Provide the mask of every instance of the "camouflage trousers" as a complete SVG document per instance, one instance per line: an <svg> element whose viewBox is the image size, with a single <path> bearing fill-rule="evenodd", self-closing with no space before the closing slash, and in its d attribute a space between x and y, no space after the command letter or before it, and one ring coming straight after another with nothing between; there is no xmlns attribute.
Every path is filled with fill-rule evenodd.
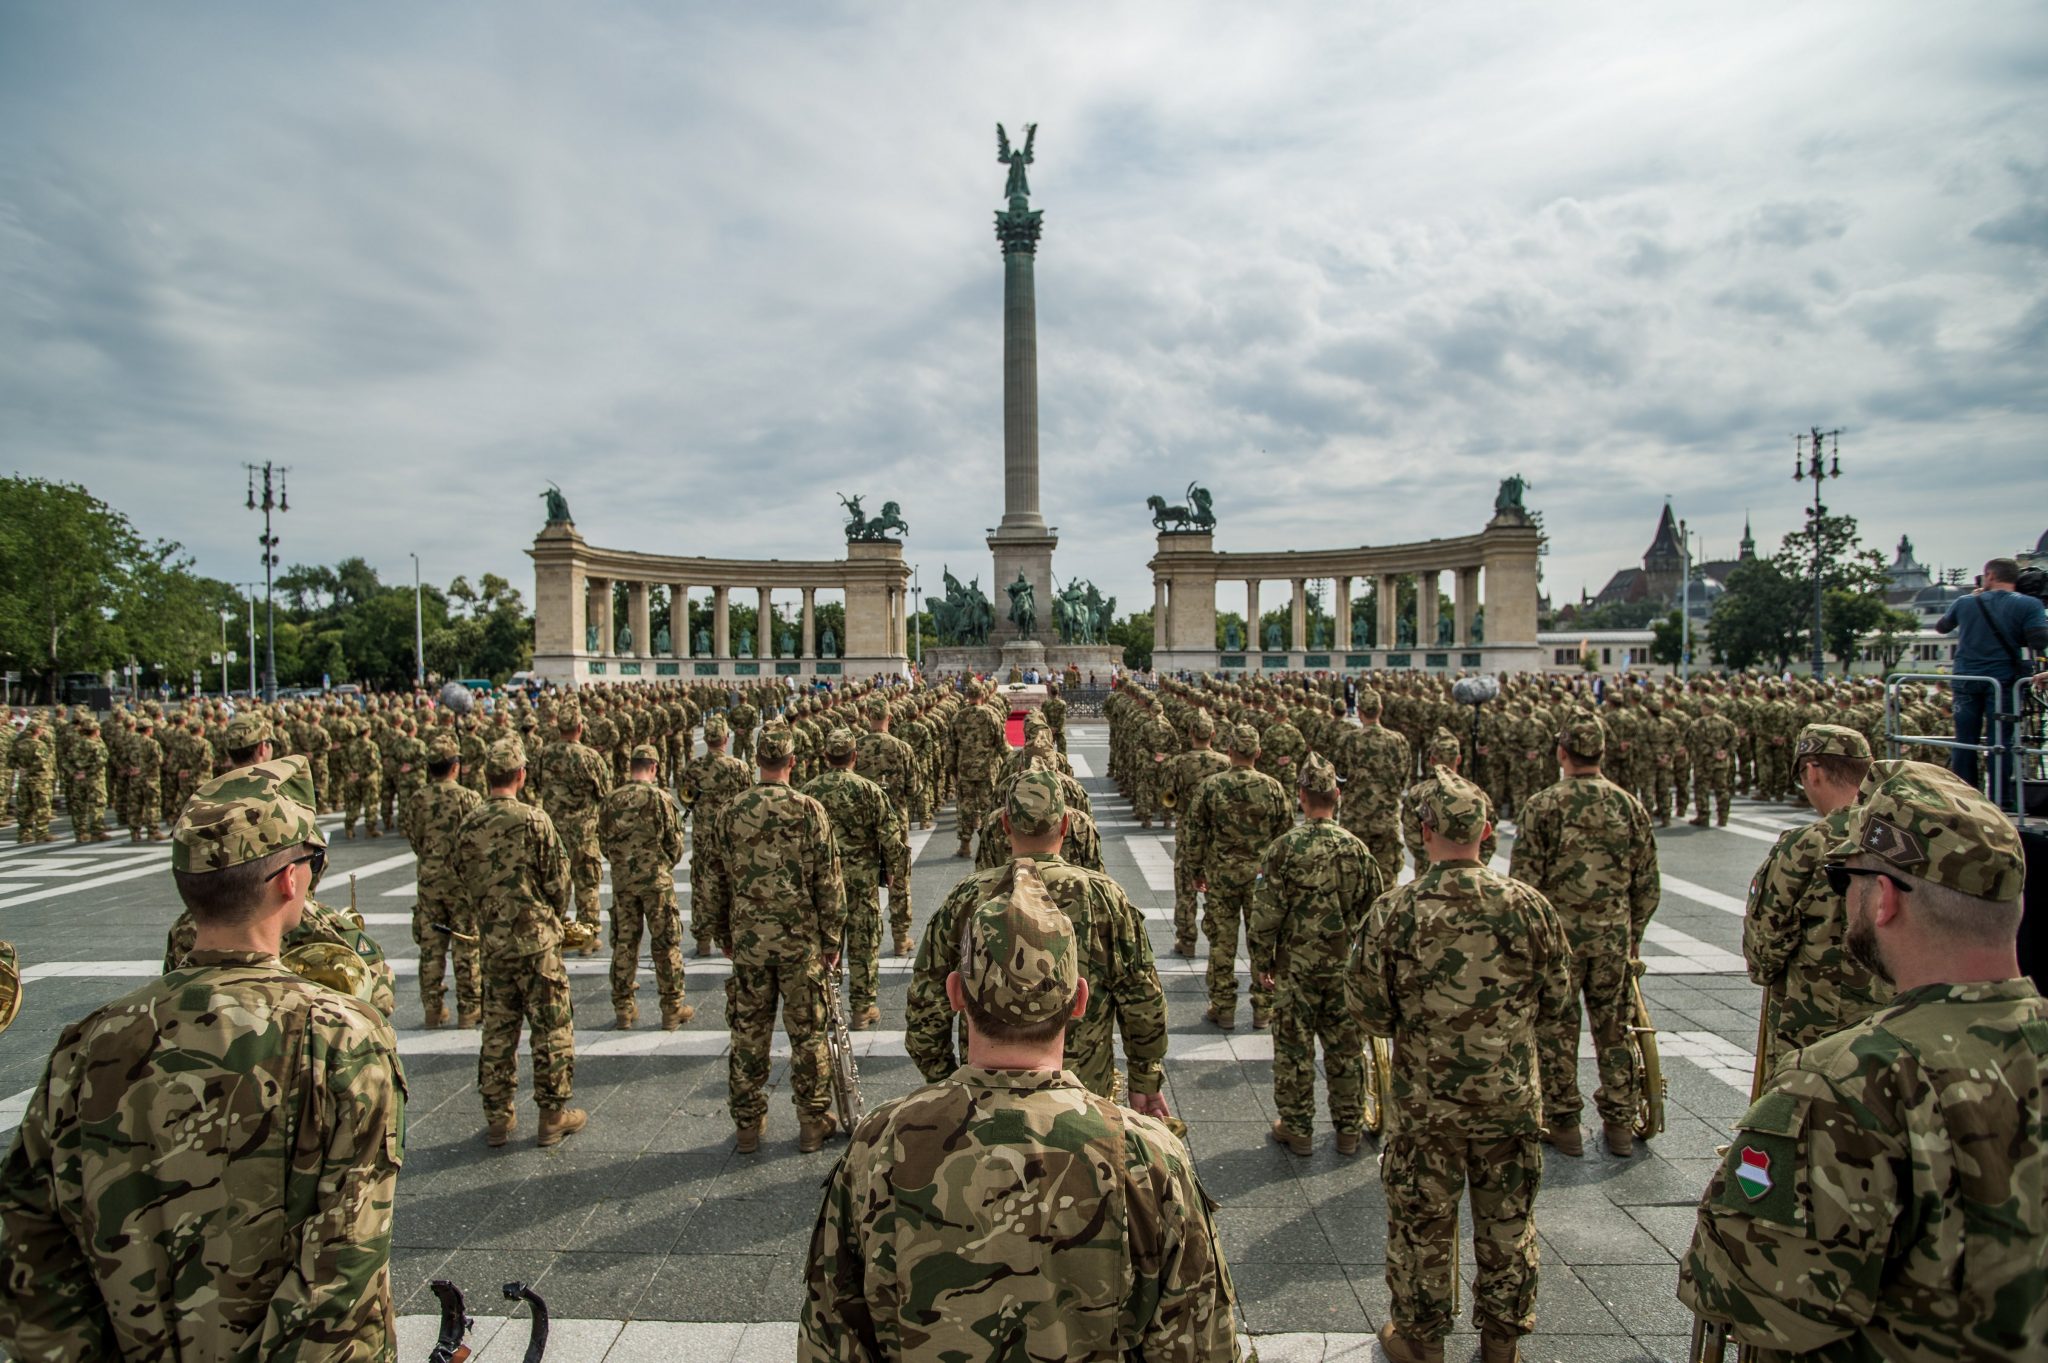
<svg viewBox="0 0 2048 1363"><path fill-rule="evenodd" d="M648 936L659 1001L664 1010L682 1005L685 991L684 967L681 951L681 919L674 890L629 890L615 885L611 913L611 939L610 992L614 1010L632 1006L637 985L637 969L642 935Z"/></svg>
<svg viewBox="0 0 2048 1363"><path fill-rule="evenodd" d="M477 1014L482 1002L482 973L479 943L462 941L434 927L437 923L474 938L478 931L475 917L458 896L439 896L422 891L413 911L412 936L419 949L419 982L422 1005L430 1009L444 1005L448 961L453 958L458 1014Z"/></svg>
<svg viewBox="0 0 2048 1363"><path fill-rule="evenodd" d="M1726 824L1733 793L1733 767L1724 763L1718 767L1699 763L1694 768L1692 795L1695 816L1702 819L1708 817L1710 800L1713 806L1713 812L1719 823Z"/></svg>
<svg viewBox="0 0 2048 1363"><path fill-rule="evenodd" d="M1538 1243L1532 1213L1542 1174L1541 1143L1537 1134L1472 1140L1457 1133L1400 1130L1386 1136L1380 1165L1389 1213L1386 1276L1391 1298L1390 1315L1404 1333L1421 1340L1442 1341L1452 1329L1452 1254L1461 1196L1469 1186L1474 1235L1473 1323L1482 1330L1518 1336L1533 1329L1538 1275Z"/></svg>
<svg viewBox="0 0 2048 1363"><path fill-rule="evenodd" d="M731 733L731 753L734 758L749 765L753 765L755 744L755 731L733 729Z"/></svg>
<svg viewBox="0 0 2048 1363"><path fill-rule="evenodd" d="M972 840L982 821L993 806L993 793L991 785L985 778L976 780L963 777L958 784L956 817L958 821L959 853L965 856L972 851Z"/></svg>
<svg viewBox="0 0 2048 1363"><path fill-rule="evenodd" d="M139 777L133 779L130 816L130 829L148 837L160 831L160 780L154 777Z"/></svg>
<svg viewBox="0 0 2048 1363"><path fill-rule="evenodd" d="M399 800L399 777L394 769L380 774L380 810L383 826L388 830L396 827L395 815Z"/></svg>
<svg viewBox="0 0 2048 1363"><path fill-rule="evenodd" d="M693 827L691 838L690 868L692 909L691 919L693 940L699 952L716 948L704 924L706 920L696 911L694 905L709 903L710 881L716 873L713 861L708 851L697 846L697 835Z"/></svg>
<svg viewBox="0 0 2048 1363"><path fill-rule="evenodd" d="M899 938L910 936L913 913L911 877L906 873L901 889L890 889L888 893L888 914L890 926L894 935ZM903 815L904 843L906 850L905 863L908 867L908 831L911 826L906 812L899 806L899 814Z"/></svg>
<svg viewBox="0 0 2048 1363"><path fill-rule="evenodd" d="M48 781L23 781L14 794L15 808L21 819L21 829L14 835L18 842L34 842L50 836L50 789Z"/></svg>
<svg viewBox="0 0 2048 1363"><path fill-rule="evenodd" d="M1323 972L1285 972L1280 975L1273 1004L1274 1094L1276 1110L1291 1133L1310 1135L1314 1122L1316 1044L1320 1042L1331 1121L1339 1133L1363 1132L1364 1032L1351 1008L1346 981L1340 969Z"/></svg>
<svg viewBox="0 0 2048 1363"><path fill-rule="evenodd" d="M1576 1126L1583 1105L1578 1082L1578 1043L1582 999L1594 1042L1600 1082L1593 1099L1604 1123L1626 1126L1633 1121L1638 1101L1628 1049L1628 1027L1632 1022L1627 945L1602 944L1591 946L1575 941L1569 968L1572 989L1565 1017L1553 1026L1538 1025L1539 1075L1543 1096L1543 1118L1548 1127Z"/></svg>
<svg viewBox="0 0 2048 1363"><path fill-rule="evenodd" d="M309 770L315 791L317 812L325 812L332 808L332 795L329 782L328 760L325 752L307 753Z"/></svg>
<svg viewBox="0 0 2048 1363"><path fill-rule="evenodd" d="M726 987L728 1024L731 1035L728 1108L736 1126L748 1126L765 1116L772 1036L778 1002L791 1051L790 1078L793 1104L801 1117L828 1112L831 1102L825 1022L823 962L815 950L792 954L760 953L736 954Z"/></svg>
<svg viewBox="0 0 2048 1363"><path fill-rule="evenodd" d="M1162 764L1154 762L1151 754L1141 754L1132 785L1131 799L1135 816L1146 823L1156 816L1164 816L1160 805Z"/></svg>
<svg viewBox="0 0 2048 1363"><path fill-rule="evenodd" d="M1210 946L1206 979L1209 1002L1218 1015L1227 1018L1235 1014L1237 991L1236 956L1240 940L1248 940L1249 918L1254 902L1254 882L1226 886L1212 879L1203 897L1202 928ZM1249 988L1255 1015L1266 1015L1272 1006L1272 992L1261 988L1254 977Z"/></svg>
<svg viewBox="0 0 2048 1363"><path fill-rule="evenodd" d="M1753 789L1756 781L1756 752L1754 739L1747 735L1739 735L1734 747L1735 765L1735 783L1738 790L1746 793Z"/></svg>
<svg viewBox="0 0 2048 1363"><path fill-rule="evenodd" d="M345 832L352 833L360 816L368 831L375 831L377 827L377 808L380 790L379 778L374 775L344 779L340 784L340 794Z"/></svg>
<svg viewBox="0 0 2048 1363"><path fill-rule="evenodd" d="M573 1013L568 974L557 949L538 953L489 960L484 969L482 1032L478 1069L478 1087L487 1121L502 1121L512 1116L517 1090L518 1052L522 1022L531 1030L534 1097L542 1110L566 1108L572 1096L574 1060Z"/></svg>
<svg viewBox="0 0 2048 1363"><path fill-rule="evenodd" d="M594 927L600 923L600 890L603 872L603 862L597 841L594 820L587 828L574 826L564 821L558 824L563 845L568 855L569 867L576 903L576 916L579 921Z"/></svg>
<svg viewBox="0 0 2048 1363"><path fill-rule="evenodd" d="M1199 895L1195 888L1195 877L1192 869L1176 861L1174 876L1175 896L1173 914L1175 947L1191 954L1197 945L1198 916L1200 911Z"/></svg>
<svg viewBox="0 0 2048 1363"><path fill-rule="evenodd" d="M1759 747L1758 778L1756 787L1752 793L1756 798L1770 800L1783 798L1792 788L1790 746L1780 741L1767 740Z"/></svg>
<svg viewBox="0 0 2048 1363"><path fill-rule="evenodd" d="M878 969L882 927L882 913L879 888L873 884L858 884L849 877L845 884L847 915L844 931L843 946L848 983L846 1005L850 1017L856 1017L868 1006L876 1003L878 996Z"/></svg>
<svg viewBox="0 0 2048 1363"><path fill-rule="evenodd" d="M105 795L103 789L97 786L89 787L83 782L74 783L69 802L69 810L76 840L80 842L89 841L104 832Z"/></svg>

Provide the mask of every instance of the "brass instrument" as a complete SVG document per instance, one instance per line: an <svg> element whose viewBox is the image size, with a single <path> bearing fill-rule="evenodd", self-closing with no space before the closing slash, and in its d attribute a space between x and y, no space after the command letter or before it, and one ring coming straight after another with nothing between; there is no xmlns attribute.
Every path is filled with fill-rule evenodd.
<svg viewBox="0 0 2048 1363"><path fill-rule="evenodd" d="M850 1134L866 1113L846 1013L839 991L837 969L827 971L825 983L828 1018L827 1038L832 1090L836 1111L842 1128Z"/></svg>
<svg viewBox="0 0 2048 1363"><path fill-rule="evenodd" d="M1727 1348L1733 1342L1729 1323L1696 1317L1686 1358L1687 1363L1727 1363ZM1756 1363L1762 1352L1755 1347L1745 1344L1735 1344L1735 1363Z"/></svg>
<svg viewBox="0 0 2048 1363"><path fill-rule="evenodd" d="M19 1014L23 991L19 960L15 949L11 943L0 941L0 1032L4 1032Z"/></svg>
<svg viewBox="0 0 2048 1363"><path fill-rule="evenodd" d="M1177 806L1177 791L1170 786L1161 792L1160 801L1161 808L1168 811L1174 810Z"/></svg>
<svg viewBox="0 0 2048 1363"><path fill-rule="evenodd" d="M1664 1132L1667 1082L1662 1072L1656 1042L1656 1033L1640 984L1646 964L1638 957L1630 960L1630 992L1634 1021L1627 1029L1630 1066L1636 1074L1640 1095L1638 1110L1632 1125L1634 1133L1641 1140Z"/></svg>
<svg viewBox="0 0 2048 1363"><path fill-rule="evenodd" d="M375 981L369 967L362 957L349 947L333 942L309 942L292 948L283 954L281 963L301 977L367 1003L372 1000Z"/></svg>
<svg viewBox="0 0 2048 1363"><path fill-rule="evenodd" d="M562 951L586 951L596 946L600 935L599 927L574 918L564 921Z"/></svg>
<svg viewBox="0 0 2048 1363"><path fill-rule="evenodd" d="M1364 1051L1363 1120L1366 1131L1378 1135L1383 1131L1390 1106L1391 1042L1387 1038L1367 1035Z"/></svg>
<svg viewBox="0 0 2048 1363"><path fill-rule="evenodd" d="M356 931L361 932L366 929L366 923L357 907L357 896L356 875L352 872L349 878L349 904L345 917Z"/></svg>

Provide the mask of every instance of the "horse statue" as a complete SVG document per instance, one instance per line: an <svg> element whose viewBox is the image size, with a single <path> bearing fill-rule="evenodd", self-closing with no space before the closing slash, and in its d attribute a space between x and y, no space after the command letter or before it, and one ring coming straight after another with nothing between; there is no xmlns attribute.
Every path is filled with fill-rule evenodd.
<svg viewBox="0 0 2048 1363"><path fill-rule="evenodd" d="M1195 517L1187 505L1170 505L1160 496L1155 494L1147 497L1146 502L1152 513L1152 521L1155 529L1164 532L1182 532L1191 529Z"/></svg>
<svg viewBox="0 0 2048 1363"><path fill-rule="evenodd" d="M877 514L867 521L865 531L859 538L870 540L882 540L891 531L907 535L908 525L901 515L899 504L894 501L885 501Z"/></svg>
<svg viewBox="0 0 2048 1363"><path fill-rule="evenodd" d="M1012 604L1007 618L1017 626L1020 637L1029 638L1035 635L1036 620L1034 587L1020 568L1017 579L1005 588Z"/></svg>
<svg viewBox="0 0 2048 1363"><path fill-rule="evenodd" d="M1192 481L1188 486L1187 494L1192 511L1193 526L1197 531L1206 532L1213 530L1216 523L1209 490Z"/></svg>

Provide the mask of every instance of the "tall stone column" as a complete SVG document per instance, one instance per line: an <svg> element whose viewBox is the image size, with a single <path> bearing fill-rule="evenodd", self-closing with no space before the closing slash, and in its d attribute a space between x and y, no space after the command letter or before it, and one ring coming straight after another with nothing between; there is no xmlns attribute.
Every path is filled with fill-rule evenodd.
<svg viewBox="0 0 2048 1363"><path fill-rule="evenodd" d="M730 587L720 585L714 588L713 657L720 659L732 658L730 619Z"/></svg>
<svg viewBox="0 0 2048 1363"><path fill-rule="evenodd" d="M1352 577L1340 576L1335 579L1334 627L1336 638L1331 642L1337 651L1349 651L1351 644L1351 601Z"/></svg>
<svg viewBox="0 0 2048 1363"><path fill-rule="evenodd" d="M1297 653L1307 649L1307 610L1306 579L1297 578L1292 581L1291 649Z"/></svg>
<svg viewBox="0 0 2048 1363"><path fill-rule="evenodd" d="M692 655L693 642L690 638L688 608L689 586L682 583L670 583L669 588L669 621L670 643L669 656L677 659L688 658Z"/></svg>
<svg viewBox="0 0 2048 1363"><path fill-rule="evenodd" d="M597 657L610 657L615 651L615 626L612 605L612 584L609 578L593 576L587 579L587 625L596 627L597 643L594 652Z"/></svg>
<svg viewBox="0 0 2048 1363"><path fill-rule="evenodd" d="M1153 615L1153 622L1155 641L1167 638L1166 631L1170 602L1169 585L1165 577L1157 577L1155 581L1155 597Z"/></svg>
<svg viewBox="0 0 2048 1363"><path fill-rule="evenodd" d="M757 587L757 615L755 653L756 659L772 659L775 655L775 620L772 601L772 589L767 587Z"/></svg>
<svg viewBox="0 0 2048 1363"><path fill-rule="evenodd" d="M1035 303L1035 249L1041 234L1042 212L1029 209L1027 192L1011 194L1008 208L996 214L996 231L1004 263L1004 367L1003 371L1004 515L988 541L993 556L994 578L989 595L995 603L1006 603L1005 589L1021 574L1033 587L1039 634L1044 637L1051 622L1052 582L1051 559L1058 540L1041 514L1039 500L1039 443ZM998 643L1016 637L1016 628L1006 619L1007 605L999 604L995 633Z"/></svg>
<svg viewBox="0 0 2048 1363"><path fill-rule="evenodd" d="M1479 570L1475 568L1460 568L1455 570L1453 590L1454 604L1454 644L1461 648L1470 646L1474 611L1477 600Z"/></svg>
<svg viewBox="0 0 2048 1363"><path fill-rule="evenodd" d="M1425 650L1437 647L1439 608L1440 574L1436 569L1417 574L1417 648Z"/></svg>
<svg viewBox="0 0 2048 1363"><path fill-rule="evenodd" d="M817 654L815 627L815 598L817 589L813 586L804 586L802 591L801 642L801 655L806 658L815 658Z"/></svg>
<svg viewBox="0 0 2048 1363"><path fill-rule="evenodd" d="M1402 574L1382 573L1379 577L1377 608L1377 646L1384 650L1396 648L1398 639L1398 589Z"/></svg>
<svg viewBox="0 0 2048 1363"><path fill-rule="evenodd" d="M628 624L631 635L631 656L643 658L652 656L651 637L650 584L643 580L630 582L628 586Z"/></svg>
<svg viewBox="0 0 2048 1363"><path fill-rule="evenodd" d="M1259 651L1265 646L1260 629L1260 579L1246 579L1247 615L1245 647L1251 651Z"/></svg>

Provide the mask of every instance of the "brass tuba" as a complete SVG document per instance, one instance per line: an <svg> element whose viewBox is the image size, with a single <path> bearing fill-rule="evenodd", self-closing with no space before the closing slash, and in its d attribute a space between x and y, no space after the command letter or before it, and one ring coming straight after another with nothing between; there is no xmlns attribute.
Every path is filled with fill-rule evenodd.
<svg viewBox="0 0 2048 1363"><path fill-rule="evenodd" d="M4 1032L19 1014L23 992L19 960L15 949L11 943L0 941L0 1034Z"/></svg>
<svg viewBox="0 0 2048 1363"><path fill-rule="evenodd" d="M283 954L282 963L300 977L368 1003L373 999L374 981L370 968L360 955L352 949L339 943L315 941L294 947Z"/></svg>
<svg viewBox="0 0 2048 1363"><path fill-rule="evenodd" d="M837 970L827 970L825 983L828 1020L827 1036L832 1090L836 1111L842 1128L850 1134L866 1113L853 1051L848 1021L839 990Z"/></svg>
<svg viewBox="0 0 2048 1363"><path fill-rule="evenodd" d="M586 951L597 945L600 934L598 927L573 918L563 922L563 936L562 947L563 951Z"/></svg>
<svg viewBox="0 0 2048 1363"><path fill-rule="evenodd" d="M1638 1139L1648 1139L1664 1131L1667 1081L1662 1073L1654 1026L1640 984L1646 966L1638 956L1629 961L1632 1020L1627 1028L1629 1061L1636 1074L1640 1096L1638 1110L1631 1125Z"/></svg>
<svg viewBox="0 0 2048 1363"><path fill-rule="evenodd" d="M1174 810L1178 805L1177 791L1171 784L1161 791L1159 802L1162 809L1168 811Z"/></svg>

